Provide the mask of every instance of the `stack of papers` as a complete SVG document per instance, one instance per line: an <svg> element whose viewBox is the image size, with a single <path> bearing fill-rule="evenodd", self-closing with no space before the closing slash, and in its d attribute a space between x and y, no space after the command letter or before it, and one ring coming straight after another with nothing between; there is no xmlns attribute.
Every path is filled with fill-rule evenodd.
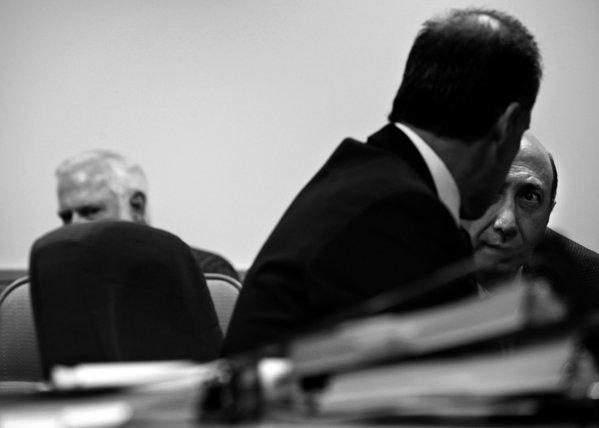
<svg viewBox="0 0 599 428"><path fill-rule="evenodd" d="M596 369L581 376L580 351L584 349L568 324L559 322L564 318L550 317L541 322L531 313L531 289L523 281L497 289L491 294L405 314L384 314L365 319L350 320L324 331L303 336L290 344L290 356L298 379L328 377L327 387L314 395L319 416L348 420L384 416L397 417L456 417L517 416L546 414L548 403L572 403L590 399L593 383L599 380Z"/></svg>
<svg viewBox="0 0 599 428"><path fill-rule="evenodd" d="M421 361L414 361L358 371L335 376L321 398L320 407L323 412L330 413L395 411L402 414L417 415L443 414L450 415L458 413L469 415L488 412L489 406L496 405L507 397L532 396L537 394L560 393L564 391L568 381L567 364L572 354L573 344L570 339L562 338L547 343L539 344L508 352L477 354L460 357L432 359ZM525 411L533 410L526 406Z"/></svg>
<svg viewBox="0 0 599 428"><path fill-rule="evenodd" d="M490 295L483 298L475 297L443 306L404 315L386 314L373 317L345 322L334 328L303 337L290 344L290 356L297 374L301 376L337 372L389 359L395 359L437 351L515 332L527 325L528 317L524 303L526 289L520 284L505 287Z"/></svg>
<svg viewBox="0 0 599 428"><path fill-rule="evenodd" d="M220 375L219 362L203 364L187 361L162 361L158 362L135 362L84 364L72 367L55 367L51 374L51 387L44 393L29 396L14 394L6 400L0 399L0 428L14 428L38 426L51 427L118 427L131 421L144 427L146 421L153 426L168 426L172 425L191 426L197 419L197 403L204 391L203 386Z"/></svg>
<svg viewBox="0 0 599 428"><path fill-rule="evenodd" d="M196 383L212 379L216 372L214 364L199 364L188 361L162 361L158 362L131 362L109 363L93 363L83 364L72 367L56 366L51 372L51 383L54 390L61 391L70 391L108 388L159 387L163 386L167 388L171 386L189 382Z"/></svg>

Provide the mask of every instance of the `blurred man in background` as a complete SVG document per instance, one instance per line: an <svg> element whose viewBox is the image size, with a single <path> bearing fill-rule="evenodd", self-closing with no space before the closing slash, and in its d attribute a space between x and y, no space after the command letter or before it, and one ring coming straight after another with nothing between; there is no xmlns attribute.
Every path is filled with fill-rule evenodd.
<svg viewBox="0 0 599 428"><path fill-rule="evenodd" d="M146 178L141 167L116 153L104 150L92 150L75 155L64 160L56 170L59 209L58 214L64 224L105 220L121 220L149 224L148 211L148 188ZM203 273L220 273L238 279L238 274L229 261L218 255L202 249L192 248L192 252Z"/></svg>

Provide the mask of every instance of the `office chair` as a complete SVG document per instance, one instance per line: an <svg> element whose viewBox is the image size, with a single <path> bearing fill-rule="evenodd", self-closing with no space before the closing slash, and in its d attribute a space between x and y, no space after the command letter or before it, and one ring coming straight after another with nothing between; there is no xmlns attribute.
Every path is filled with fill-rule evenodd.
<svg viewBox="0 0 599 428"><path fill-rule="evenodd" d="M0 297L0 391L7 392L36 390L38 383L43 380L32 308L30 298L30 286L28 276L15 281L4 290Z"/></svg>
<svg viewBox="0 0 599 428"><path fill-rule="evenodd" d="M217 314L221 331L225 335L238 297L241 289L241 284L236 280L226 275L214 273L206 273L204 276L213 301L214 306Z"/></svg>
<svg viewBox="0 0 599 428"><path fill-rule="evenodd" d="M208 288L188 246L175 235L146 225L119 221L102 221L64 226L45 235L34 243L30 258L31 294L43 370L46 379L53 365L72 365L88 362L140 361L181 359L206 361L219 357L222 335Z"/></svg>

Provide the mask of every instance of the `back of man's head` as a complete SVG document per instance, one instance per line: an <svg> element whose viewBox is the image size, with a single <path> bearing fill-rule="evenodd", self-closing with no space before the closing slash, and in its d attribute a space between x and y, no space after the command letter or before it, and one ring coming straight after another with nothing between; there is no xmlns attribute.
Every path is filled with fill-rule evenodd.
<svg viewBox="0 0 599 428"><path fill-rule="evenodd" d="M439 136L471 141L486 134L496 120L510 103L517 102L525 109L531 110L535 102L542 74L540 54L534 38L518 20L502 12L484 9L464 9L451 11L448 15L427 21L416 38L408 58L401 86L398 91L389 118L392 122L402 122L431 132Z"/></svg>
<svg viewBox="0 0 599 428"><path fill-rule="evenodd" d="M93 150L77 154L64 160L56 170L59 210L59 215L65 224L88 221L103 220L124 220L147 223L147 183L142 168L117 153L105 150Z"/></svg>

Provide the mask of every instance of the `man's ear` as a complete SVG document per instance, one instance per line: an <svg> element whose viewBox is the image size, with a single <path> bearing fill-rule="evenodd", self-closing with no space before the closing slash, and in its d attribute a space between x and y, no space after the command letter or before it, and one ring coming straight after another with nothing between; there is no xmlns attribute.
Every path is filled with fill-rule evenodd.
<svg viewBox="0 0 599 428"><path fill-rule="evenodd" d="M497 154L505 153L505 147L499 147L505 144L515 144L517 141L517 147L513 149L514 153L517 152L523 133L528 129L530 122L530 111L522 107L521 103L513 102L507 106L502 114L497 119L491 131L491 140L497 145L497 149L501 148L504 150L497 150Z"/></svg>
<svg viewBox="0 0 599 428"><path fill-rule="evenodd" d="M551 201L550 212L549 210L550 214L553 210L556 204L556 203L555 199L554 201Z"/></svg>
<svg viewBox="0 0 599 428"><path fill-rule="evenodd" d="M129 204L131 211L131 215L134 222L142 223L146 223L146 197L144 193L140 191L136 191L129 197Z"/></svg>

